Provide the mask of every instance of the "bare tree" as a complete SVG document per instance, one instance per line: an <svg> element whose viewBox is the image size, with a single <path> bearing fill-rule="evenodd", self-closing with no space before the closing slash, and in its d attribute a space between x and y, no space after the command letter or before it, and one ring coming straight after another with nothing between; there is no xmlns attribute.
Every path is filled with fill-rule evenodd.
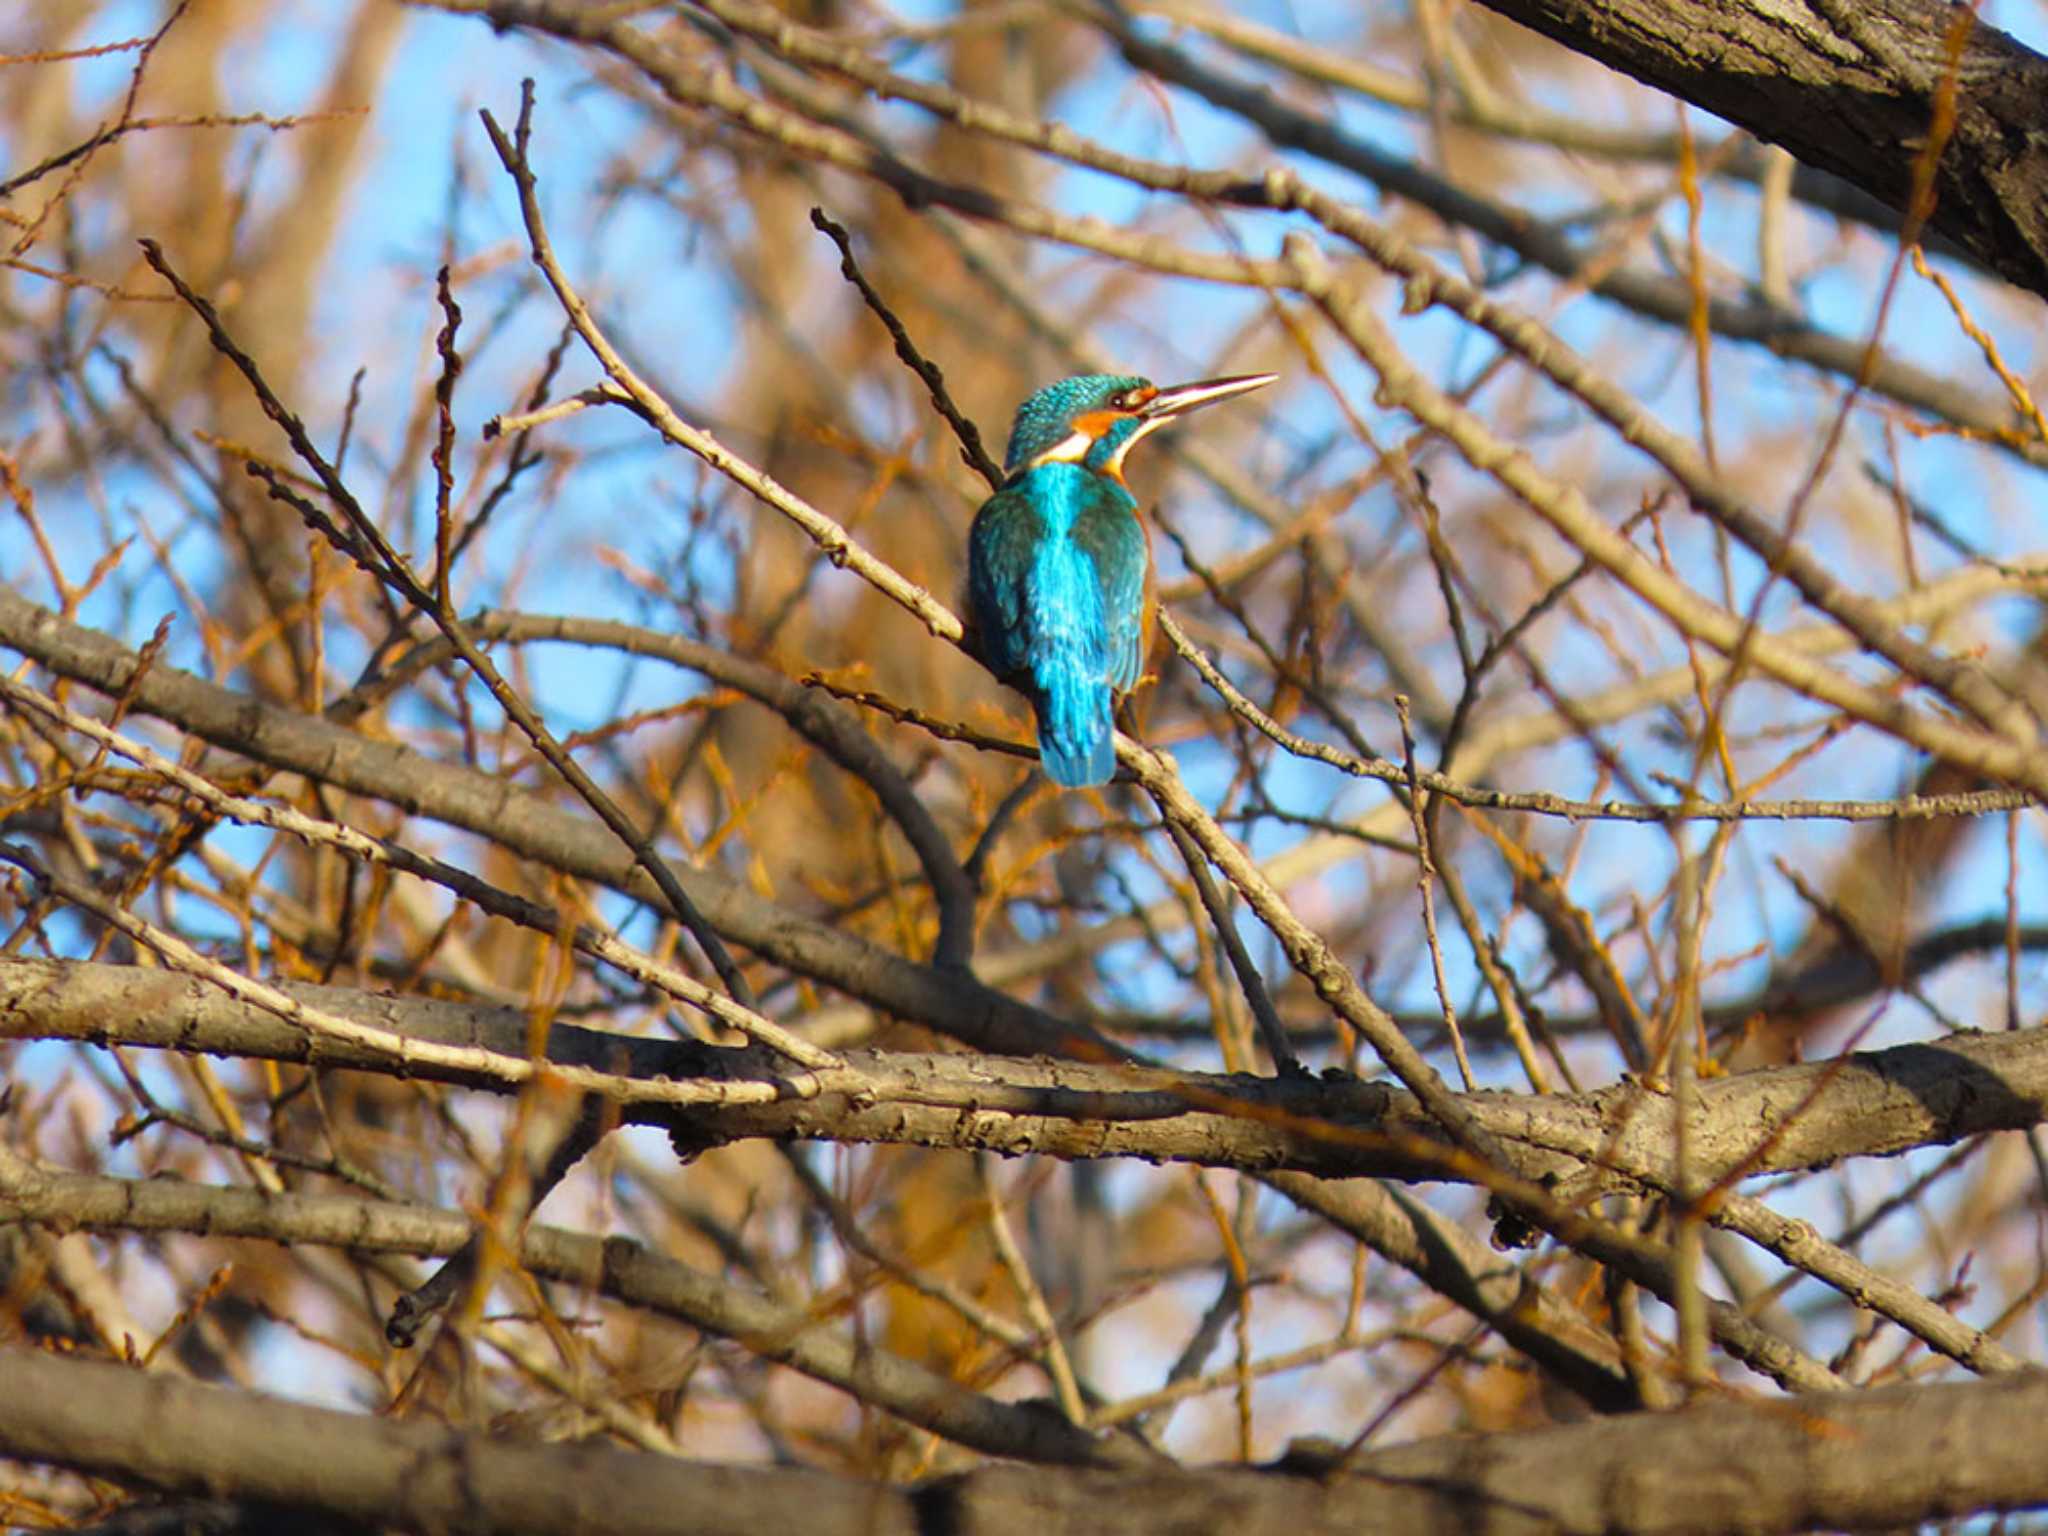
<svg viewBox="0 0 2048 1536"><path fill-rule="evenodd" d="M2041 1506L2044 1117L2041 675L2031 494L2048 451L2039 384L2041 59L1961 6L1449 5L1309 19L1172 0L995 0L930 15L753 0L372 0L316 21L196 0L123 37L115 8L48 6L0 25L0 337L4 337L0 891L0 1510L25 1528L669 1530L1763 1531L1901 1525ZM995 488L1009 411L1048 379L1094 371L1282 378L1132 456L1157 570L1158 630L1105 789L1058 791L958 612L968 519Z"/></svg>

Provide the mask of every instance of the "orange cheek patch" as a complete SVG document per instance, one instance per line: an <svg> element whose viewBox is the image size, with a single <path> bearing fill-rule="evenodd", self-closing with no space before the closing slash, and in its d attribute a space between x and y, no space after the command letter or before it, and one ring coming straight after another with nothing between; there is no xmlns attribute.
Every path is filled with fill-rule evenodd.
<svg viewBox="0 0 2048 1536"><path fill-rule="evenodd" d="M1075 431L1084 434L1092 440L1101 438L1118 419L1121 413L1110 411L1097 411L1084 413L1074 418L1072 425Z"/></svg>

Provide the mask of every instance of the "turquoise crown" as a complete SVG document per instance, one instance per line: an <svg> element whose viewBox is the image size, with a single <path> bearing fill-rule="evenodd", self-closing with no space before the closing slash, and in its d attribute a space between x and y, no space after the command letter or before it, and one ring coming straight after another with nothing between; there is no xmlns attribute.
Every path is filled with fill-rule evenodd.
<svg viewBox="0 0 2048 1536"><path fill-rule="evenodd" d="M1027 398L1016 411L1003 467L1006 474L1015 474L1033 460L1071 436L1075 419L1086 413L1108 408L1108 402L1121 392L1147 387L1148 381L1136 376L1093 374L1070 377L1040 389Z"/></svg>

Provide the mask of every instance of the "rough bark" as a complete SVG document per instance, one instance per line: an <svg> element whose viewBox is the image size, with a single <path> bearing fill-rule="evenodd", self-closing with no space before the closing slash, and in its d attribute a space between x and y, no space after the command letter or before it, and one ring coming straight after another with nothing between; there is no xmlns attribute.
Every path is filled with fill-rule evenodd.
<svg viewBox="0 0 2048 1536"><path fill-rule="evenodd" d="M1147 1471L993 1467L908 1490L803 1470L725 1467L584 1445L552 1445L304 1407L111 1365L0 1350L0 1451L182 1493L258 1501L417 1529L723 1536L797 1527L819 1536L957 1535L1030 1530L1042 1536L1101 1531L1106 1510L1128 1536L1228 1529L1239 1536L1314 1536L1370 1530L1416 1536L1520 1536L1524 1533L1768 1533L1820 1526L1868 1528L2048 1503L2048 1470L2031 1438L2011 1430L2048 1412L2048 1374L2032 1372L1991 1383L1907 1387L1782 1402L1724 1401L1678 1413L1624 1416L1485 1438L1445 1437L1339 1460L1302 1446L1278 1467ZM307 1443L324 1447L316 1460L295 1453Z"/></svg>
<svg viewBox="0 0 2048 1536"><path fill-rule="evenodd" d="M1956 81L1955 117L1935 174L1931 226L2014 284L2048 295L2048 60L1945 0L1484 0L1491 8L1565 45L1740 125L1903 211L1911 198L1916 164L1934 131L1943 83Z"/></svg>
<svg viewBox="0 0 2048 1536"><path fill-rule="evenodd" d="M664 1125L696 1149L757 1137L974 1149L1082 1160L1123 1157L1345 1178L1462 1179L1450 1145L1411 1096L1385 1083L1099 1066L1060 1060L849 1050L852 1091L795 1087L777 1102L628 1107L628 1119ZM1694 1177L1710 1181L1827 1167L1848 1157L1887 1155L2040 1124L2048 1110L2048 1028L1914 1044L1723 1077L1700 1085L1688 1134ZM14 958L0 963L0 1039L63 1039L392 1071L391 1062L341 1041L318 1038L187 975L137 967ZM1471 1111L1489 1133L1517 1149L1525 1176L1569 1178L1575 1190L1672 1186L1673 1098L1630 1081L1584 1094L1473 1093ZM285 982L281 989L304 1003L426 1043L482 1047L519 1058L529 1049L525 1011ZM644 1078L754 1078L772 1070L740 1051L555 1024L546 1046L551 1060ZM409 1073L501 1092L501 1081L414 1063Z"/></svg>

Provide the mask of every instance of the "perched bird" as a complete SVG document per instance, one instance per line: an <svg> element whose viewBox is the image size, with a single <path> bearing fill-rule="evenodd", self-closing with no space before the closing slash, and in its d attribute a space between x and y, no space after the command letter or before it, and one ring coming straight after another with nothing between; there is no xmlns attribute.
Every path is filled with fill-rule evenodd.
<svg viewBox="0 0 2048 1536"><path fill-rule="evenodd" d="M1028 697L1037 720L1041 760L1048 777L1065 788L1105 784L1115 771L1113 704L1141 678L1150 627L1149 537L1121 473L1125 455L1138 440L1187 412L1265 386L1278 376L1264 373L1160 388L1139 377L1089 374L1066 379L1031 394L1016 413L1004 464L1005 482L979 509L969 534L968 622L981 656L999 678Z"/></svg>

